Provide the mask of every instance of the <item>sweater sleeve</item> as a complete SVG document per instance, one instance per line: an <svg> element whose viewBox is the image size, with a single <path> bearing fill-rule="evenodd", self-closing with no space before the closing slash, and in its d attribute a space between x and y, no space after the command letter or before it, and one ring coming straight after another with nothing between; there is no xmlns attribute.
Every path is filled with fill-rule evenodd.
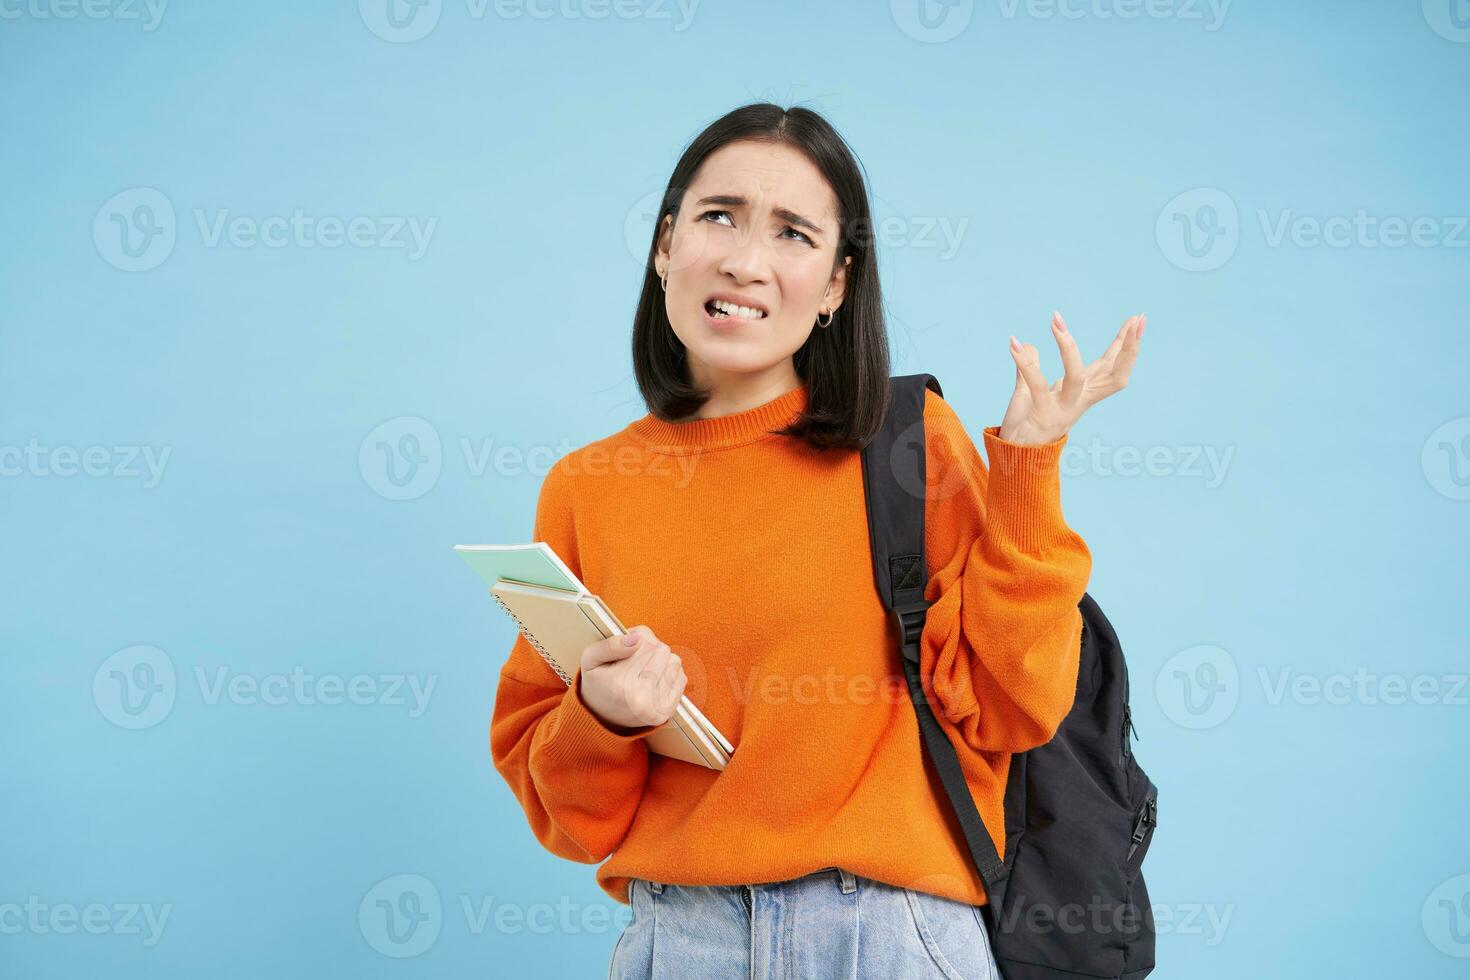
<svg viewBox="0 0 1470 980"><path fill-rule="evenodd" d="M582 702L580 671L567 686L519 632L500 672L490 729L491 754L497 771L504 777L527 816L534 835L552 854L583 863L597 863L611 854L625 836L640 802L649 767L648 750L643 740L656 726L617 731L609 728ZM570 478L558 464L552 467L542 485L537 505L534 540L548 542L580 579L582 572L577 552Z"/></svg>
<svg viewBox="0 0 1470 980"><path fill-rule="evenodd" d="M1060 458L1066 435L1049 444L1023 445L1000 439L998 425L982 430L990 468L986 466L952 408L931 391L926 401L926 557L930 573L925 596L931 602L921 640L921 676L933 684L933 698L968 745L978 751L1020 752L1049 741L1070 709L1075 696L1082 624L1079 605L1091 573L1091 553L1082 538L1064 523L1060 499Z"/></svg>

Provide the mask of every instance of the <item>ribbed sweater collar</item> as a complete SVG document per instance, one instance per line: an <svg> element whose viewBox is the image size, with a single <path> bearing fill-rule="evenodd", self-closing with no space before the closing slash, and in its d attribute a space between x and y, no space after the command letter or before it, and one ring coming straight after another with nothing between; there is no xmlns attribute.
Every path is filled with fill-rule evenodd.
<svg viewBox="0 0 1470 980"><path fill-rule="evenodd" d="M679 422L664 421L650 413L628 426L632 435L652 449L670 451L701 451L728 448L759 440L795 421L807 407L808 389L804 380L795 388L762 404L741 412L710 418L700 418Z"/></svg>

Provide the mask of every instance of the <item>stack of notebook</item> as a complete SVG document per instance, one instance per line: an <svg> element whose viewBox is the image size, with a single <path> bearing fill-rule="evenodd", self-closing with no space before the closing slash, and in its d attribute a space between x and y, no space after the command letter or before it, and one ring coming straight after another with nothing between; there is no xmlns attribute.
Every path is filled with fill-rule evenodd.
<svg viewBox="0 0 1470 980"><path fill-rule="evenodd" d="M568 686L580 667L581 654L588 645L627 632L601 598L589 592L547 543L538 542L512 545L456 545L454 550L489 584L491 594L512 619L530 644ZM734 748L687 697L682 697L671 719L645 737L649 751L717 770L724 769Z"/></svg>

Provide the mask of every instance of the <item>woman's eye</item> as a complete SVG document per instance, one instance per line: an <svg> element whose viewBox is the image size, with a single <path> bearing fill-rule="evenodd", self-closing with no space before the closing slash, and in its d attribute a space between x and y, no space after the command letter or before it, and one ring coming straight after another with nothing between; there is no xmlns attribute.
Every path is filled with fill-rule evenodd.
<svg viewBox="0 0 1470 980"><path fill-rule="evenodd" d="M716 215L730 218L730 212L723 210L713 210L704 212L700 216L700 220L706 220ZM813 244L812 240L804 233L788 226L785 230L797 236L801 240L809 244Z"/></svg>

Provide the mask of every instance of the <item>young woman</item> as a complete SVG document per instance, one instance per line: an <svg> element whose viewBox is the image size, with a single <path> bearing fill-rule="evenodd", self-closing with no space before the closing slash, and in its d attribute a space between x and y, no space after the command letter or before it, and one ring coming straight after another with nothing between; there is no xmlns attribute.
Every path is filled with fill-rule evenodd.
<svg viewBox="0 0 1470 980"><path fill-rule="evenodd" d="M500 674L491 729L492 756L547 850L573 861L598 864L597 883L633 912L612 953L611 977L983 978L996 976L979 910L986 893L925 762L892 631L874 584L859 454L886 411L890 367L866 187L851 150L818 113L761 103L742 107L714 122L689 145L671 176L655 230L632 338L637 382L651 412L620 431L560 458L542 483L534 529L624 621L647 624L587 649L568 688L520 636ZM1003 797L1010 755L1048 741L1073 702L1090 551L1061 515L1058 460L1069 429L1088 407L1125 386L1145 323L1130 316L1102 357L1086 367L1060 315L1050 324L1066 374L1049 385L1034 346L1010 340L1017 382L1000 425L983 429L988 468L950 405L926 393L926 556L930 571L920 667L987 827L1003 834ZM686 694L736 746L722 772L649 753L644 741Z"/></svg>

